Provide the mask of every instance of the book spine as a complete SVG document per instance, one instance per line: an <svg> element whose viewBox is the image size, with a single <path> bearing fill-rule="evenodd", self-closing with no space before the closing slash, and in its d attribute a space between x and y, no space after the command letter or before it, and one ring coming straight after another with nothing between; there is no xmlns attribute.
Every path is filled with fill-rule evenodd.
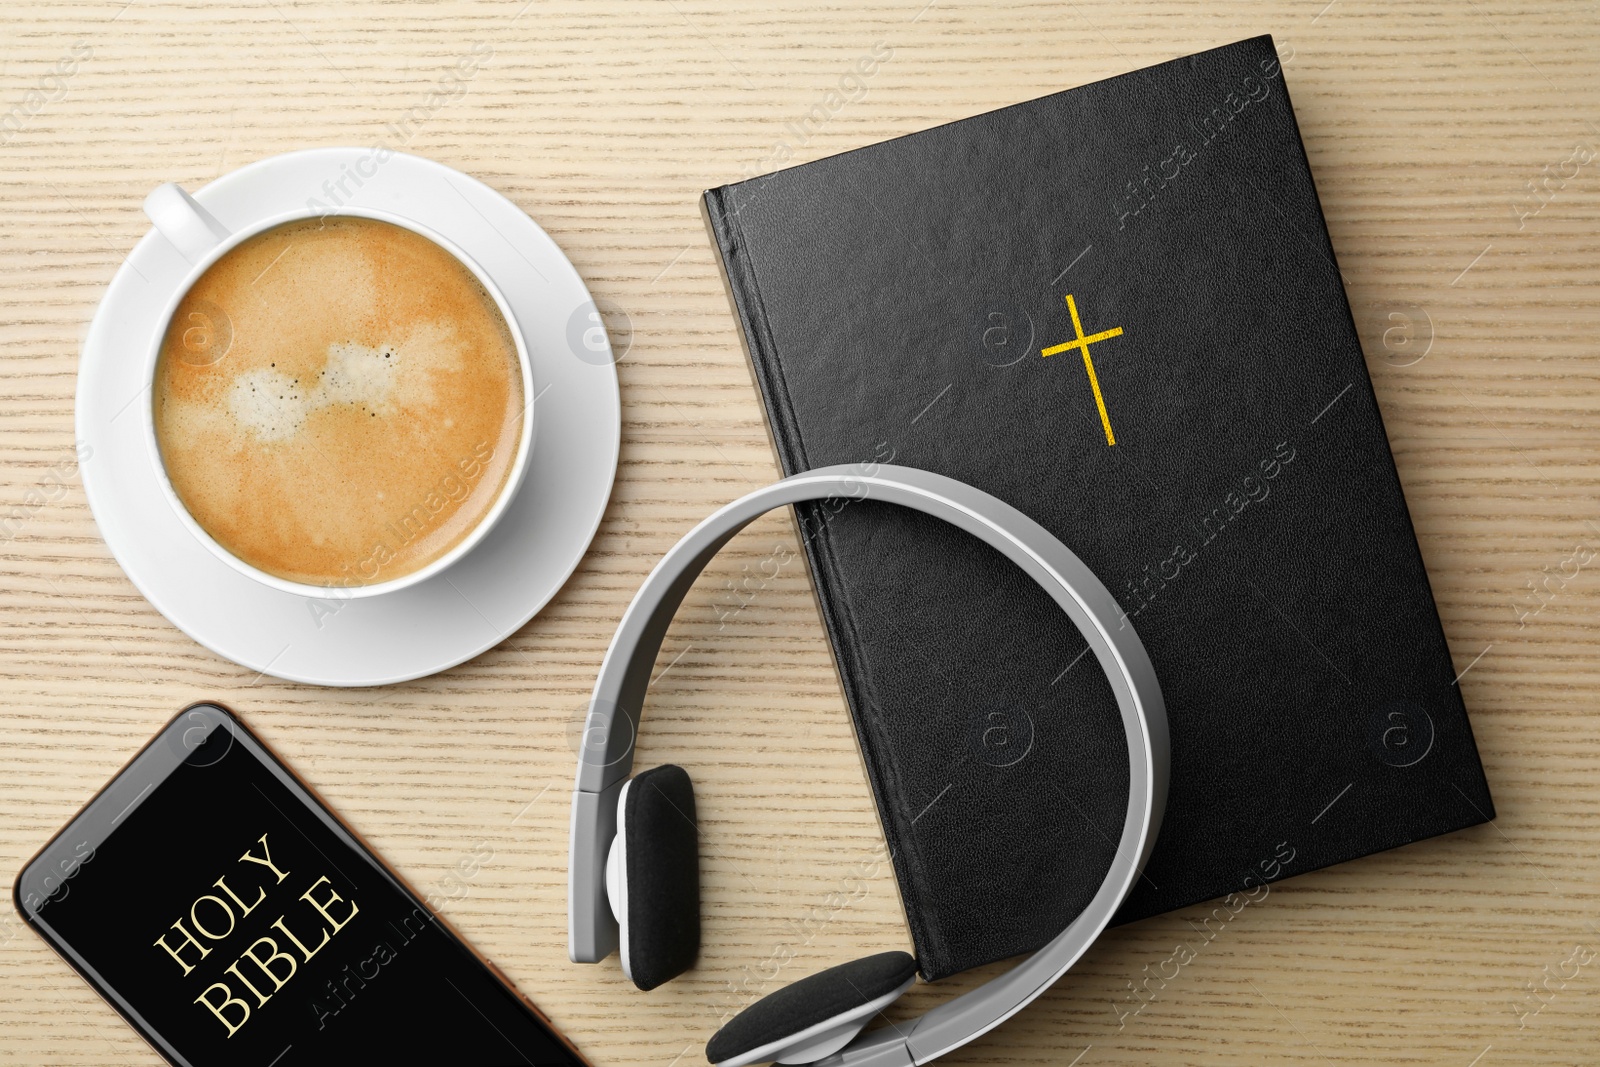
<svg viewBox="0 0 1600 1067"><path fill-rule="evenodd" d="M769 440L785 477L808 468L798 428L782 378L753 270L739 242L737 211L728 211L729 186L706 191L701 200L702 215L713 243L725 291L740 328L740 338L753 379L766 408Z"/></svg>
<svg viewBox="0 0 1600 1067"><path fill-rule="evenodd" d="M897 806L906 795L890 761L880 757L877 722L879 702L874 699L870 672L858 654L863 645L848 609L849 599L840 579L823 506L819 503L795 506L795 519L818 609L827 632L840 685L848 705L886 839L922 975L930 981L956 971L939 924L937 900L928 881L907 813ZM702 216L711 237L729 302L740 327L740 336L750 370L765 409L770 442L785 477L810 468L784 376L781 358L772 339L753 266L741 245L735 188L722 187L706 191L701 200Z"/></svg>

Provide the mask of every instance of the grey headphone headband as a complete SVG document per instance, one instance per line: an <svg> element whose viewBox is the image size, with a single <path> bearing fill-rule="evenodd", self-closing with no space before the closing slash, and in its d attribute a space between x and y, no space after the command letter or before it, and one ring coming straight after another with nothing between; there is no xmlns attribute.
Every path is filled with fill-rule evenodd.
<svg viewBox="0 0 1600 1067"><path fill-rule="evenodd" d="M604 861L616 828L616 796L630 772L641 709L655 659L676 609L715 553L755 518L784 505L831 498L871 499L909 507L955 525L1000 551L1050 594L1089 643L1112 687L1125 731L1129 761L1129 801L1114 860L1099 890L1081 913L1050 942L1005 974L908 1022L867 1032L825 1062L831 1067L903 1067L926 1063L990 1030L1030 1003L1071 967L1105 928L1147 862L1164 812L1169 774L1167 719L1159 685L1145 649L1108 590L1063 543L1017 509L970 485L923 470L883 465L870 475L855 466L831 466L792 476L726 505L691 530L653 569L625 613L600 669L586 720L573 795L569 855L569 957L575 962L598 962L617 948L618 930L605 896Z"/></svg>

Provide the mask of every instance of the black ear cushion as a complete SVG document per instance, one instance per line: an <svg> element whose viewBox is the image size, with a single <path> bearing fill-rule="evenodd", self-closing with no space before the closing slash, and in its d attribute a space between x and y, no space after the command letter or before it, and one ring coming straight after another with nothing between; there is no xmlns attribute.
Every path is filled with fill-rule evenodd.
<svg viewBox="0 0 1600 1067"><path fill-rule="evenodd" d="M859 959L824 970L769 994L734 1017L716 1033L706 1046L707 1061L717 1064L799 1032L894 992L914 976L917 962L906 952L890 951Z"/></svg>
<svg viewBox="0 0 1600 1067"><path fill-rule="evenodd" d="M700 912L697 825L693 785L687 772L675 765L663 765L636 776L628 788L624 816L626 861L629 970L637 987L647 991L684 972L695 963L700 941Z"/></svg>

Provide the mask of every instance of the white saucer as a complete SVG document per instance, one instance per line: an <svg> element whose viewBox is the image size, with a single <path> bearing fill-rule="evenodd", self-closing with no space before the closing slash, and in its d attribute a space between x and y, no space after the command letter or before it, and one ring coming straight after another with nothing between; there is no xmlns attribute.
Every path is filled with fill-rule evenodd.
<svg viewBox="0 0 1600 1067"><path fill-rule="evenodd" d="M271 589L234 571L190 536L162 494L145 447L136 404L149 402L139 371L161 309L181 282L189 264L154 230L139 241L113 279L92 321L80 359L76 412L76 436L93 450L81 469L87 497L104 539L132 582L162 614L203 646L248 668L292 681L335 686L381 685L426 676L468 660L511 635L545 605L575 569L598 527L613 484L620 448L620 400L616 371L600 331L581 332L594 305L581 277L548 235L513 203L473 178L427 159L395 153L357 188L350 174L374 167L373 149L330 148L279 155L231 172L192 194L230 229L306 205L310 197L331 204L329 190L345 179L345 203L387 210L419 221L456 242L491 275L511 305L532 356L537 415L528 475L517 497L488 536L456 566L417 586L368 599L322 602ZM581 357L568 336L584 336Z"/></svg>

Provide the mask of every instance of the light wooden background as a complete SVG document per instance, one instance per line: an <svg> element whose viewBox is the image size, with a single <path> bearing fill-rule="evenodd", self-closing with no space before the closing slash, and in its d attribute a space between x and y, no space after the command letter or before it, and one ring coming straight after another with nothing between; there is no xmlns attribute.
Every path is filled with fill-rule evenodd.
<svg viewBox="0 0 1600 1067"><path fill-rule="evenodd" d="M741 177L878 41L893 50L868 87L797 152L805 161L1269 30L1275 35L1496 801L1497 823L1286 882L1245 913L1120 1029L1114 1007L1191 932L1201 907L1110 933L1077 970L1023 1015L946 1061L955 1064L1595 1064L1600 957L1572 974L1574 948L1600 949L1600 723L1594 643L1600 559L1573 566L1600 547L1600 161L1565 163L1600 149L1600 6L1589 2L1116 2L785 4L743 0L349 2L154 0L8 3L0 10L0 113L17 106L75 46L91 50L67 85L0 148L0 513L47 496L0 550L0 861L6 879L177 707L206 696L234 707L416 884L428 891L480 846L493 854L446 913L601 1064L697 1064L720 1011L829 964L908 941L818 617L799 566L787 568L721 629L732 584L794 535L777 517L740 537L693 593L666 643L640 761L682 761L697 774L704 820L705 948L693 974L647 996L608 966L579 968L564 959L563 871L574 722L616 619L656 556L710 508L774 476L758 407L695 205L701 189ZM375 143L472 45L494 49L463 94L428 117L407 147L479 176L523 207L561 243L593 290L630 316L635 343L621 366L625 438L614 500L586 562L548 609L499 648L440 677L377 690L340 691L265 681L191 643L137 594L101 542L71 463L76 350L105 283L146 227L139 201L161 180L199 186L244 163L303 146ZM156 1056L29 931L0 918L0 1063L156 1063ZM829 898L863 869L876 872L863 898L834 910ZM774 980L758 969L782 945L795 954ZM918 1009L948 995L956 980L911 996ZM1552 574L1542 611L1527 591ZM1515 209L1550 167L1547 192Z"/></svg>

